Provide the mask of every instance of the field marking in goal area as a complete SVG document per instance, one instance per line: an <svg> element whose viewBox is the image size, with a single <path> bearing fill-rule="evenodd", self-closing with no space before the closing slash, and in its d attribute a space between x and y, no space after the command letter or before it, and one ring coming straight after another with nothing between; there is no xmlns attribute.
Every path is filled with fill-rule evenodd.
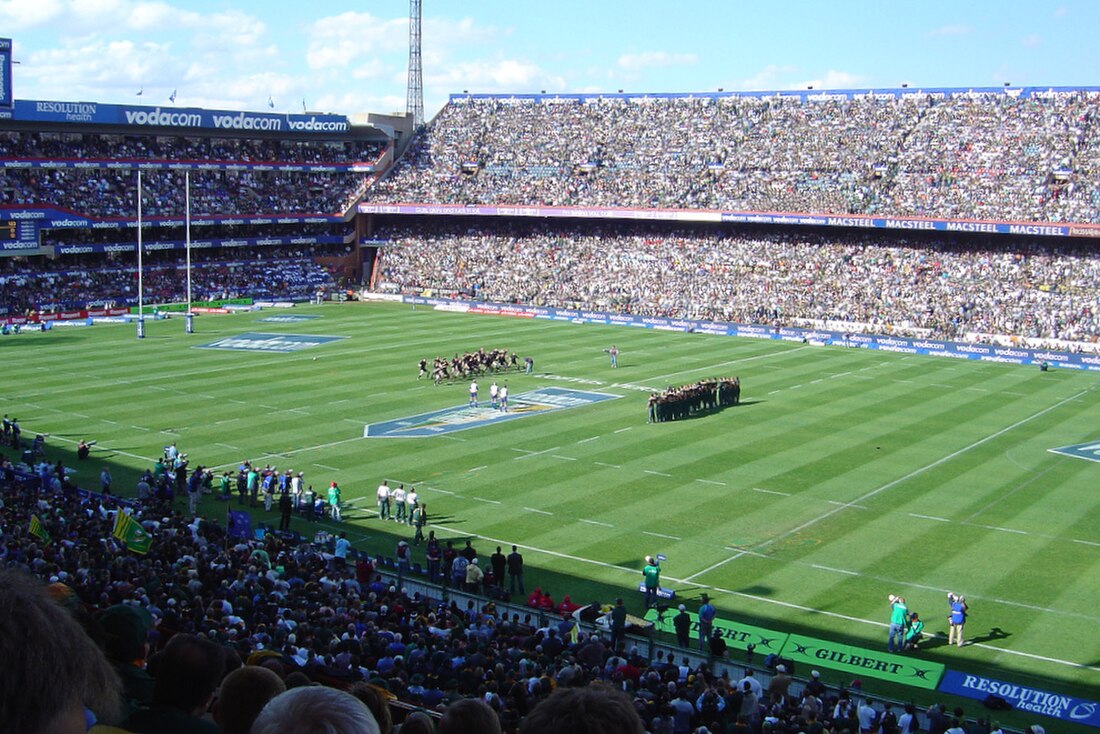
<svg viewBox="0 0 1100 734"><path fill-rule="evenodd" d="M509 407L506 411L491 407L489 400L478 400L477 405L465 405L452 407L399 419L365 425L363 438L424 437L440 435L566 409L581 407L621 397L610 393L555 387L542 387L509 397Z"/></svg>

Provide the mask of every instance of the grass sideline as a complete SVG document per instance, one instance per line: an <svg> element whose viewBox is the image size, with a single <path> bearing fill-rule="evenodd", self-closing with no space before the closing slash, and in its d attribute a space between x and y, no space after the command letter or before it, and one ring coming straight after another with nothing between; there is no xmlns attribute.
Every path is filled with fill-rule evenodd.
<svg viewBox="0 0 1100 734"><path fill-rule="evenodd" d="M446 313L391 304L330 305L195 319L196 334L185 334L183 319L147 322L147 338L138 341L132 325L61 329L5 339L12 376L1 411L19 418L26 436L45 431L52 454L70 452L80 438L98 440L90 462L76 464L81 485L95 488L100 465L111 466L117 488L129 488L173 439L198 464L230 469L245 458L303 472L316 489L337 479L351 508L344 522L357 546L389 554L403 529L373 516L373 492L380 479L417 484L438 535L472 539L485 557L498 545L519 544L531 569L529 581L578 600L623 595L632 611L641 612L641 595L633 593L645 553L665 553L664 579L692 608L707 589L723 616L884 650L889 593L904 594L932 633L946 630L946 591L965 593L972 607L967 634L976 643L958 650L934 639L921 654L951 668L1094 700L1100 676L1100 595L1100 500L1095 463L1051 453L1048 449L1098 440L1098 377L1091 374L724 337ZM480 348L504 347L535 359L535 375L508 374L511 394L549 385L614 393L621 399L428 438L362 438L364 425L466 403L466 383L438 386L416 380L417 360ZM740 375L744 405L679 423L646 425L646 390L717 375ZM288 354L194 349L220 338L244 332L341 336L338 341ZM897 697L926 702L944 697L905 689ZM320 317L286 324L264 321L288 313ZM1036 717L1012 712L998 718L1021 727ZM619 346L619 369L611 370L604 348ZM224 506L207 498L202 511L216 517Z"/></svg>

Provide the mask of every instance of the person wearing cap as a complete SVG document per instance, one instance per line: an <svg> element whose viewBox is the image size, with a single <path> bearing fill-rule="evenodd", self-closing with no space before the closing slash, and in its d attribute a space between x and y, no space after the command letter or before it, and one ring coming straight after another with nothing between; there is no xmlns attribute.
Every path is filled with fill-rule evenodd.
<svg viewBox="0 0 1100 734"><path fill-rule="evenodd" d="M702 603L698 611L699 631L699 649L705 651L709 650L709 645L713 629L713 623L716 616L716 609L710 602L709 596L705 593L701 594Z"/></svg>
<svg viewBox="0 0 1100 734"><path fill-rule="evenodd" d="M787 673L787 667L783 664L778 664L775 669L775 673L769 683L767 691L769 700L774 704L784 704L790 687L792 679Z"/></svg>
<svg viewBox="0 0 1100 734"><path fill-rule="evenodd" d="M820 672L814 669L811 673L811 678L805 685L804 690L810 693L819 699L822 699L825 692L826 688L820 677Z"/></svg>
<svg viewBox="0 0 1100 734"><path fill-rule="evenodd" d="M466 590L474 594L478 594L485 574L479 566L479 560L475 556L469 563L466 568Z"/></svg>
<svg viewBox="0 0 1100 734"><path fill-rule="evenodd" d="M907 606L904 598L890 594L888 598L891 608L891 612L888 636L888 652L901 651L904 646L904 633L909 619Z"/></svg>
<svg viewBox="0 0 1100 734"><path fill-rule="evenodd" d="M653 556L646 556L646 565L642 571L644 579L645 597L645 606L647 609L657 605L660 574L660 569L659 565Z"/></svg>
<svg viewBox="0 0 1100 734"><path fill-rule="evenodd" d="M101 646L108 660L118 675L123 687L122 697L123 709L121 716L125 717L137 709L151 706L155 680L145 671L145 660L149 650L148 635L153 626L153 620L148 611L142 607L123 604L117 604L107 608L95 618L103 634Z"/></svg>
<svg viewBox="0 0 1100 734"><path fill-rule="evenodd" d="M681 647L685 648L689 646L690 642L691 616L687 613L685 604L680 604L678 608L679 612L673 619L673 624L677 639L677 644Z"/></svg>
<svg viewBox="0 0 1100 734"><path fill-rule="evenodd" d="M948 644L955 644L959 647L963 647L963 629L965 624L968 611L968 607L964 596L954 594L953 592L948 592L948 599L950 611L949 618L949 627Z"/></svg>

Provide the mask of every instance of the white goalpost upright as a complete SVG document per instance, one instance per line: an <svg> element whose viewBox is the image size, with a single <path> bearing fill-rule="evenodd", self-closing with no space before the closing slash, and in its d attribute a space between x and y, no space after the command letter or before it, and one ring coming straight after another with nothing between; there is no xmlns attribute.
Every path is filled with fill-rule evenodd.
<svg viewBox="0 0 1100 734"><path fill-rule="evenodd" d="M142 212L142 172L139 168L137 172L137 254L138 276L138 307L137 330L137 338L142 340L145 336L143 297L143 264L142 259L143 255Z"/></svg>
<svg viewBox="0 0 1100 734"><path fill-rule="evenodd" d="M190 194L189 171L185 171L185 240L186 262L186 300L185 331L188 335L194 332L193 322L192 301L191 256L191 230L190 207Z"/></svg>

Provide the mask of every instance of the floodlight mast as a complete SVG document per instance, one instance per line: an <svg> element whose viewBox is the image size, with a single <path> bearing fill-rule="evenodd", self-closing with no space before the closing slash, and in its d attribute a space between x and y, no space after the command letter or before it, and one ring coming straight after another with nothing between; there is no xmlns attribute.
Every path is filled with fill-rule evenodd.
<svg viewBox="0 0 1100 734"><path fill-rule="evenodd" d="M409 52L406 114L413 119L414 128L419 128L424 122L421 46L421 33L422 5L421 0L410 0L409 39Z"/></svg>

